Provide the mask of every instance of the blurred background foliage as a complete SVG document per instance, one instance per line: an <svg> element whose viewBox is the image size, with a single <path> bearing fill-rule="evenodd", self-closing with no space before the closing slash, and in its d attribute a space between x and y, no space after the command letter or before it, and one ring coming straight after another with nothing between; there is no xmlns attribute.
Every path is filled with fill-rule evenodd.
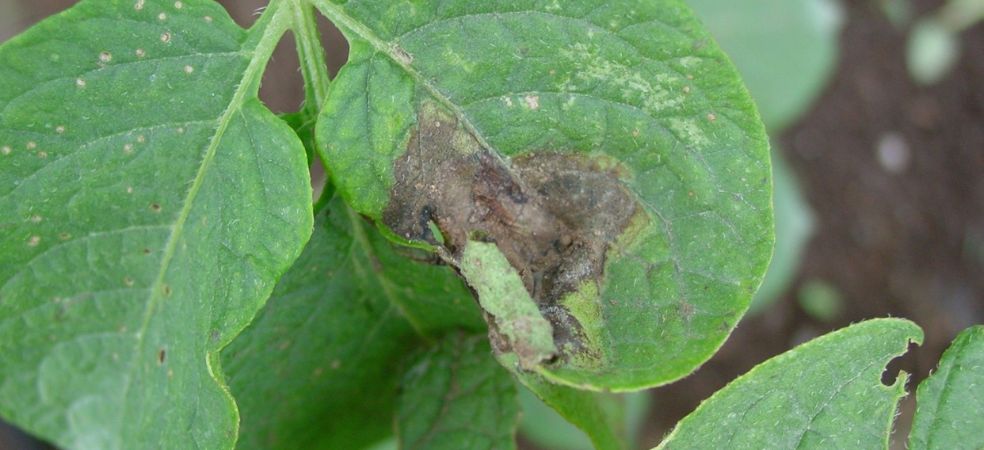
<svg viewBox="0 0 984 450"><path fill-rule="evenodd" d="M676 421L694 409L700 401L755 364L811 338L862 319L892 315L912 318L927 331L924 347L893 363L891 374L900 367L914 375L909 388L929 374L948 342L965 326L984 322L984 31L984 0L684 0L696 11L741 72L772 138L777 242L773 262L748 314L718 355L692 376L666 387L618 397L625 410L625 431L642 449L654 446ZM523 389L520 447L531 449L590 449L587 438ZM260 95L275 112L290 113L298 110L304 95L292 39L283 40L266 73ZM72 0L0 0L0 42L36 22L73 4ZM344 63L348 49L339 32L322 19L323 38L332 74ZM266 0L222 0L235 20L248 27ZM0 450L48 448L0 423ZM897 436L906 436L912 411L911 395L896 424ZM393 441L379 443L378 450L396 448ZM894 440L893 448L904 448L902 439ZM324 182L320 168L314 176Z"/></svg>

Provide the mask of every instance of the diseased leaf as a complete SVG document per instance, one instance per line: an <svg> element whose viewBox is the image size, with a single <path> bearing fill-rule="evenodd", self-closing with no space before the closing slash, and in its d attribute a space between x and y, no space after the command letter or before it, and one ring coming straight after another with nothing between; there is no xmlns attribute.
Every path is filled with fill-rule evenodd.
<svg viewBox="0 0 984 450"><path fill-rule="evenodd" d="M881 384L882 374L889 360L904 353L910 342L921 343L924 334L914 323L899 319L875 319L850 326L813 340L760 364L706 400L692 413L679 422L671 434L660 444L659 449L695 448L887 448L898 402L905 394L906 373L901 373L891 387Z"/></svg>
<svg viewBox="0 0 984 450"><path fill-rule="evenodd" d="M909 438L909 448L914 450L929 449L984 449L984 386L984 326L978 325L963 331L943 355L937 371L919 385L916 395L917 408Z"/></svg>
<svg viewBox="0 0 984 450"><path fill-rule="evenodd" d="M578 390L547 381L542 375L534 372L540 363L557 353L549 323L540 314L536 305L524 288L522 280L495 244L469 240L464 249L460 263L461 273L476 292L489 324L489 335L497 360L507 368L528 388L566 419L586 433L599 449L618 449L626 447L619 434L621 416L619 409L606 394Z"/></svg>
<svg viewBox="0 0 984 450"><path fill-rule="evenodd" d="M401 449L446 449L450 450L469 449L516 449L514 438L518 420L519 409L515 383L509 372L497 364L485 336L466 336L459 333L452 333L443 338L432 348L418 357L403 379L396 417L396 427Z"/></svg>
<svg viewBox="0 0 984 450"><path fill-rule="evenodd" d="M494 244L470 241L464 249L460 266L462 274L476 291L481 307L490 317L491 335L499 353L512 353L516 355L519 367L525 370L533 370L543 361L550 358L557 352L550 324L541 314L536 304L523 287L522 280L503 255Z"/></svg>
<svg viewBox="0 0 984 450"><path fill-rule="evenodd" d="M358 449L378 441L391 434L402 357L422 342L420 333L435 334L454 327L478 332L485 328L468 290L447 267L418 263L396 254L390 244L336 198L326 205L326 213L319 216L312 239L293 267L286 273L257 319L223 351L223 367L242 414L239 449Z"/></svg>
<svg viewBox="0 0 984 450"><path fill-rule="evenodd" d="M311 232L311 191L303 148L293 132L258 101L255 93L266 61L285 27L278 7L271 7L248 33L236 26L221 7L211 1L85 1L0 46L0 276L0 413L11 422L62 447L76 449L231 448L237 432L238 413L221 377L217 352L247 325L301 249Z"/></svg>
<svg viewBox="0 0 984 450"><path fill-rule="evenodd" d="M531 0L468 2L373 0L315 1L316 7L344 31L351 44L350 60L333 82L316 131L323 155L344 200L395 236L420 247L441 247L446 260L459 265L468 240L493 241L519 275L526 290L552 326L559 352L538 370L555 381L590 389L630 390L669 382L690 372L719 347L745 309L765 270L772 246L771 187L766 139L755 110L733 67L680 0L547 2Z"/></svg>

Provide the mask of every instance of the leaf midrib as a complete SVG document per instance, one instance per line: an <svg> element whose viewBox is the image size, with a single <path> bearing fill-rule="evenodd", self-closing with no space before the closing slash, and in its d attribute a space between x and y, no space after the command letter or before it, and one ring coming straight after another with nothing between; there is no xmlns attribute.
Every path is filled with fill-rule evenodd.
<svg viewBox="0 0 984 450"><path fill-rule="evenodd" d="M276 45L289 26L288 22L281 19L281 2L273 1L249 31L243 43L243 54L252 56L227 107L218 120L218 125L206 150L194 179L164 247L157 276L150 286L150 293L140 325L135 332L136 343L134 356L128 370L129 374L120 396L123 400L120 416L125 417L128 403L126 399L134 373L140 366L140 355L145 343L144 335L158 306L162 299L162 287L171 262L174 258L178 247L179 240L207 175L226 131L237 113L241 110L247 99L247 95L256 93L257 84ZM216 378L210 363L210 357L206 356L205 362L209 372L220 385L225 384ZM225 394L229 396L229 391L225 386L221 386ZM252 42L255 33L260 33L259 38ZM235 433L237 436L239 423L237 419ZM252 48L248 52L244 49L251 44Z"/></svg>

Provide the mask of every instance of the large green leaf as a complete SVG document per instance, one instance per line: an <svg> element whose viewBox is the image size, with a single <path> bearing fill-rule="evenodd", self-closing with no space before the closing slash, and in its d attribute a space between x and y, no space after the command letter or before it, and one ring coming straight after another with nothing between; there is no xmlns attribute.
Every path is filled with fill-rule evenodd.
<svg viewBox="0 0 984 450"><path fill-rule="evenodd" d="M905 394L906 374L901 374L890 387L881 383L887 361L906 352L909 342L921 343L923 335L919 327L909 321L898 319L876 319L853 325L818 338L760 364L716 393L680 422L669 436L660 444L659 449L693 448L855 448L862 449L887 448L898 402Z"/></svg>
<svg viewBox="0 0 984 450"><path fill-rule="evenodd" d="M984 368L984 326L974 326L961 333L942 357L937 371L919 385L916 396L917 407L908 447L915 450L928 449L984 449Z"/></svg>
<svg viewBox="0 0 984 450"><path fill-rule="evenodd" d="M92 1L45 21L0 47L0 344L0 414L20 426L65 448L119 449L164 448L230 448L239 426L236 408L222 380L217 354L251 319L300 250L312 230L310 187L303 147L291 130L255 99L261 73L286 24L279 8L272 6L249 32L239 29L219 6L209 1Z"/></svg>
<svg viewBox="0 0 984 450"><path fill-rule="evenodd" d="M772 248L771 188L767 144L761 123L732 65L680 0L596 1L504 1L462 2L377 0L315 1L317 8L343 30L351 44L350 60L333 82L317 130L320 149L345 201L395 235L422 247L439 247L444 259L458 265L465 242L473 238L496 243L551 326L559 354L540 362L541 371L555 381L592 389L628 390L665 383L691 372L720 346L743 312L764 271Z"/></svg>
<svg viewBox="0 0 984 450"><path fill-rule="evenodd" d="M820 92L835 67L838 51L838 39L842 22L842 13L837 0L753 0L749 1L685 0L696 12L738 67L757 104L763 119L770 131L777 132L791 123L804 113Z"/></svg>
<svg viewBox="0 0 984 450"><path fill-rule="evenodd" d="M487 340L484 336L467 336L453 332L418 357L403 379L396 418L397 432L401 449L446 449L450 450L469 449L515 449L514 437L518 420L519 409L515 383L509 372L496 363Z"/></svg>
<svg viewBox="0 0 984 450"><path fill-rule="evenodd" d="M223 351L223 366L242 413L239 448L358 449L390 435L401 371L397 369L403 356L422 342L422 334L431 335L453 328L477 331L485 328L467 289L448 268L418 263L394 253L392 246L338 199L329 202L325 214L319 217L311 241L291 270L286 273L258 318Z"/></svg>

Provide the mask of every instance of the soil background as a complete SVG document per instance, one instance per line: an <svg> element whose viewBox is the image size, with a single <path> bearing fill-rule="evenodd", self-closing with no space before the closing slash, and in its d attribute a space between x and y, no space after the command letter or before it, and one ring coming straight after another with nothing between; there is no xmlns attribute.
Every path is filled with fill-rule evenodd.
<svg viewBox="0 0 984 450"><path fill-rule="evenodd" d="M965 327L984 322L984 27L981 23L961 34L962 55L954 70L936 85L921 88L909 78L905 63L906 28L893 27L874 0L845 0L846 23L841 38L839 59L834 75L809 112L776 139L816 216L816 226L795 281L782 298L759 315L744 319L720 352L694 374L674 384L653 391L653 406L644 423L640 445L650 449L679 420L715 391L759 363L813 337L867 318L893 316L913 319L926 331L925 343L891 364L883 380L890 383L900 369L910 373L909 392L931 372L948 343ZM303 94L292 41L285 40L274 56L260 95L277 113L298 110ZM845 302L835 320L824 322L812 317L797 305L796 292L808 280L822 280L837 288ZM26 15L19 24L0 29L0 40L5 40L31 24L74 3L62 0L0 0L21 2ZM345 42L325 21L323 34L333 74L345 60ZM46 448L0 423L0 450ZM240 24L249 25L264 1L222 1ZM904 163L892 169L879 161L877 148L889 137L900 148ZM904 402L892 448L903 448L914 406L911 394ZM916 17L941 6L942 0L912 0ZM529 443L521 442L522 448L535 449Z"/></svg>

